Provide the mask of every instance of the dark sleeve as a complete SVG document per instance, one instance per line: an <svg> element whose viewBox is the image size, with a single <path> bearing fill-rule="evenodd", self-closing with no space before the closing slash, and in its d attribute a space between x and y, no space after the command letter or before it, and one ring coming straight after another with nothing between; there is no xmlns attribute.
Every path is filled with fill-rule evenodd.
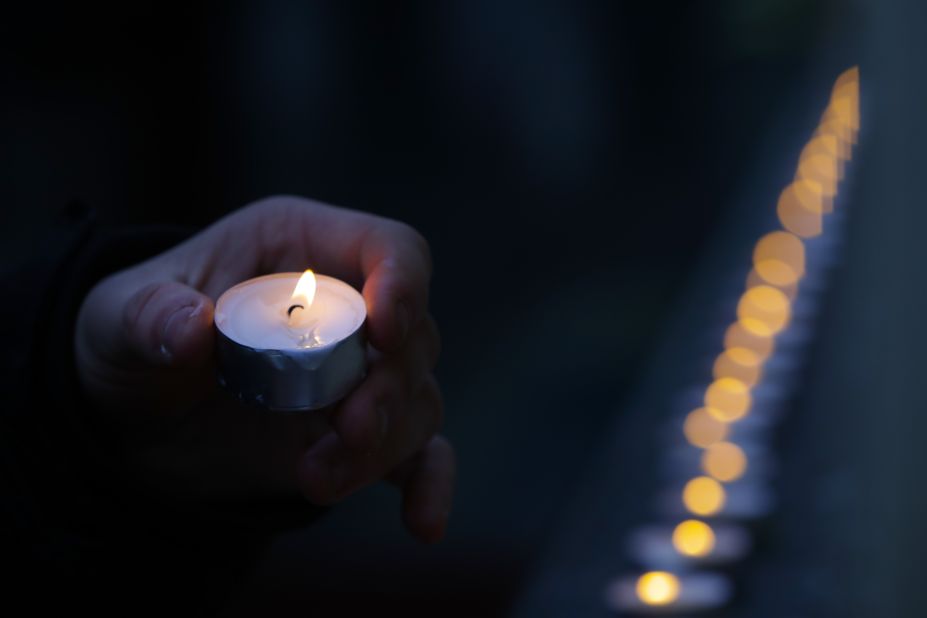
<svg viewBox="0 0 927 618"><path fill-rule="evenodd" d="M132 479L123 477L117 440L94 422L89 405L82 395L74 362L73 341L76 316L85 295L102 277L160 253L189 236L190 230L166 227L110 228L98 223L90 210L73 204L21 265L5 266L0 281L0 351L2 366L3 407L0 416L0 511L4 554L18 565L16 577L24 590L53 581L99 605L99 583L107 581L105 599L140 594L167 605L179 598L198 598L201 604L218 607L224 594L246 572L253 556L275 532L307 524L322 511L302 501L187 505L167 504L132 493Z"/></svg>

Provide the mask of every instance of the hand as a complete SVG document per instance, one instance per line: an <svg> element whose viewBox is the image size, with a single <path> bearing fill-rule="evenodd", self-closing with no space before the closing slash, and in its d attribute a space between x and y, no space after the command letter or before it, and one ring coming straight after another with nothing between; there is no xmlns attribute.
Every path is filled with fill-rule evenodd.
<svg viewBox="0 0 927 618"><path fill-rule="evenodd" d="M426 307L431 266L428 245L415 230L398 222L293 197L266 199L233 213L187 241L154 258L104 279L89 293L80 310L75 337L75 354L81 383L105 421L116 427L142 487L186 498L249 498L299 492L316 504L330 504L371 483L385 478L400 486L403 496L403 519L412 533L429 543L443 537L452 496L455 464L452 446L437 433L442 417L441 393L432 373L439 351L439 336ZM369 362L367 378L345 399L326 411L287 415L246 407L216 386L213 313L215 299L229 287L248 278L272 272L301 271L308 268L340 278L363 290L368 312Z"/></svg>

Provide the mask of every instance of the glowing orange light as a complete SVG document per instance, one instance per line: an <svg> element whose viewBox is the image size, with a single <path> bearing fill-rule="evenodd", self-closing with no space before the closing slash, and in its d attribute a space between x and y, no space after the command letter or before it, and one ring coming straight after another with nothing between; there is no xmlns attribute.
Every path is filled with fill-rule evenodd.
<svg viewBox="0 0 927 618"><path fill-rule="evenodd" d="M640 600L647 605L664 606L672 603L679 597L680 585L678 578L669 572L661 571L653 571L641 575L636 584L636 592Z"/></svg>
<svg viewBox="0 0 927 618"><path fill-rule="evenodd" d="M728 424L718 419L703 408L698 408L688 414L684 422L683 431L688 443L701 448L707 447L726 438L729 432Z"/></svg>
<svg viewBox="0 0 927 618"><path fill-rule="evenodd" d="M858 99L859 93L859 66L854 66L847 69L837 77L832 88L832 99L848 93Z"/></svg>
<svg viewBox="0 0 927 618"><path fill-rule="evenodd" d="M859 127L859 74L858 67L852 67L839 76L834 85L831 96L831 101L828 109L834 114L839 121L852 130L854 136Z"/></svg>
<svg viewBox="0 0 927 618"><path fill-rule="evenodd" d="M835 140L837 147L837 153L840 161L848 161L851 155L851 146L853 142L852 130L848 127L844 125L830 112L825 112L815 132L815 137L824 137Z"/></svg>
<svg viewBox="0 0 927 618"><path fill-rule="evenodd" d="M833 207L832 198L837 194L837 186L841 176L839 160L833 156L818 154L812 154L801 157L795 179L815 184L818 191L822 196L821 205L824 212L831 212Z"/></svg>
<svg viewBox="0 0 927 618"><path fill-rule="evenodd" d="M746 329L739 321L729 327L725 333L724 342L725 349L740 348L748 349L758 357L760 363L771 355L774 349L774 340L768 335L762 335Z"/></svg>
<svg viewBox="0 0 927 618"><path fill-rule="evenodd" d="M683 490L683 503L690 512L702 516L710 516L719 512L724 506L726 499L726 494L722 485L715 479L705 476L699 476L688 481Z"/></svg>
<svg viewBox="0 0 927 618"><path fill-rule="evenodd" d="M784 293L790 301L796 298L798 291L798 284L794 283L787 285L775 285L760 276L754 267L748 274L745 284L745 288L748 289L759 286L772 285ZM772 267L776 265L767 264L767 267ZM784 274L784 267L779 273Z"/></svg>
<svg viewBox="0 0 927 618"><path fill-rule="evenodd" d="M777 231L766 235L757 242L753 254L754 268L757 274L765 281L777 287L793 286L805 273L805 256L804 243L795 235L787 232Z"/></svg>
<svg viewBox="0 0 927 618"><path fill-rule="evenodd" d="M838 77L833 87L830 102L822 117L817 133L819 135L831 135L838 139L840 159L845 160L849 159L851 145L855 143L860 121L859 104L859 72L858 67L852 67Z"/></svg>
<svg viewBox="0 0 927 618"><path fill-rule="evenodd" d="M786 230L802 238L811 238L821 234L823 227L822 216L825 211L829 211L830 206L825 204L825 198L816 184L805 180L796 180L783 190L777 205L777 212L780 222Z"/></svg>
<svg viewBox="0 0 927 618"><path fill-rule="evenodd" d="M714 381L708 388L705 395L705 407L709 414L724 422L732 422L738 420L748 413L751 403L751 398L748 386L741 381L728 377L724 377Z"/></svg>
<svg viewBox="0 0 927 618"><path fill-rule="evenodd" d="M831 157L838 160L841 158L840 141L835 134L820 131L820 127L814 136L806 145L802 152L802 157L813 155L821 155Z"/></svg>
<svg viewBox="0 0 927 618"><path fill-rule="evenodd" d="M722 482L730 482L739 478L745 473L747 466L747 457L741 448L735 444L728 442L719 442L707 448L702 457L702 468L709 475Z"/></svg>
<svg viewBox="0 0 927 618"><path fill-rule="evenodd" d="M791 312L789 298L780 290L770 286L761 285L749 289L742 295L737 308L737 315L742 324L746 329L761 335L774 335L787 325Z"/></svg>
<svg viewBox="0 0 927 618"><path fill-rule="evenodd" d="M692 519L684 521L677 525L672 536L673 545L679 553L692 557L703 557L711 553L715 544L715 533L709 525L701 521Z"/></svg>
<svg viewBox="0 0 927 618"><path fill-rule="evenodd" d="M758 356L747 348L731 348L721 353L717 358L713 366L713 375L715 379L733 378L750 387L754 386L759 381L761 374L761 364Z"/></svg>

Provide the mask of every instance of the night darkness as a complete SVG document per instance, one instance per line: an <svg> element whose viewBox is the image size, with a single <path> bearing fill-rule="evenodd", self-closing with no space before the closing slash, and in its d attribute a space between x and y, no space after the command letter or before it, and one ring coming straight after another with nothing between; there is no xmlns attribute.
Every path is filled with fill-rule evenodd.
<svg viewBox="0 0 927 618"><path fill-rule="evenodd" d="M110 229L199 229L251 202L270 195L297 195L406 222L427 238L435 264L429 302L443 341L437 373L445 403L444 433L458 452L457 490L446 539L433 547L419 544L402 529L395 489L379 485L359 491L309 525L292 527L250 557L237 575L209 575L207 606L223 615L366 615L376 611L415 616L609 616L603 593L611 578L641 571L624 542L630 531L661 516L653 498L660 491L665 433L694 385L706 384L749 268L753 241L776 226L776 202L828 102L834 80L848 67L860 66L861 130L839 194L840 224L824 230L836 247L819 294L818 316L803 327L808 343L793 374L782 422L770 439L776 509L745 525L755 542L745 561L719 569L737 590L729 605L711 615L917 616L926 599L914 576L923 566L922 431L925 300L919 265L925 257L922 181L925 159L924 10L914 2L771 1L354 3L269 1L257 3L188 3L178 8L141 1L118 7L21 3L0 18L0 189L5 277L48 257L69 203ZM59 572L49 565L43 585L54 591ZM12 442L28 441L13 425L3 428Z"/></svg>

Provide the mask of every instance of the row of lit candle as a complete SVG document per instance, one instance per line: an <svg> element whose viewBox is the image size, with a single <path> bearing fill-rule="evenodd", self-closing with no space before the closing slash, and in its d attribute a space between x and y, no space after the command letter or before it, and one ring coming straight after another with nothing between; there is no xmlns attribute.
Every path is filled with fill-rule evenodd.
<svg viewBox="0 0 927 618"><path fill-rule="evenodd" d="M815 289L809 266L821 267L808 259L821 237L859 130L859 70L855 67L843 72L833 86L830 101L816 130L802 150L794 179L781 193L776 209L781 229L766 234L756 242L744 291L736 304L736 320L725 332L722 351L713 362L711 383L704 389L701 406L681 418L686 453L672 460L676 477L682 477L681 494L663 503L672 518L631 532L628 549L638 564L654 570L618 578L606 589L607 604L616 610L646 613L704 610L724 606L733 594L733 585L723 573L703 571L702 566L729 564L745 558L751 548L751 535L743 523L769 514L774 500L767 481L773 468L769 437L787 386L786 374L773 372L776 358L786 357L776 349L787 329L795 330L796 309L804 306L805 319L810 318L812 303L806 294L798 305L799 284Z"/></svg>

